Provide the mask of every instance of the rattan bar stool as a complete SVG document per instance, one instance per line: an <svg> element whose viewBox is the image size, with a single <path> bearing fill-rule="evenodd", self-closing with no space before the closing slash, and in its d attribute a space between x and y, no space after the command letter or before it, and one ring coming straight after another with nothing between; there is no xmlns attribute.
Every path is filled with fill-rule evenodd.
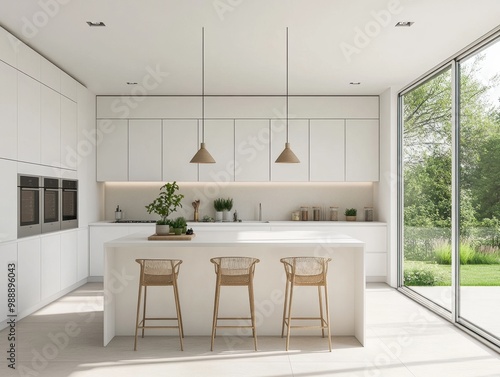
<svg viewBox="0 0 500 377"><path fill-rule="evenodd" d="M280 260L284 265L286 276L286 284L282 326L282 338L286 327L287 331L286 348L288 352L289 346L290 334L292 328L321 328L323 338L325 335L325 328L327 331L329 350L331 353L330 317L329 310L328 297L327 276L328 264L331 260L330 258L312 257L288 257ZM292 317L291 315L293 292L295 286L317 286L318 292L320 315L319 317ZM291 326L292 320L319 320L321 325L311 326ZM321 287L323 287L325 299L325 311L323 305Z"/></svg>
<svg viewBox="0 0 500 377"><path fill-rule="evenodd" d="M182 338L184 337L182 320L177 281L180 265L183 260L161 259L136 259L136 262L140 264L140 273L135 335L134 348L134 352L137 348L137 342L138 330L142 329L142 338L144 338L144 329L173 328L177 328L179 332L179 336L181 349L183 352L183 342ZM147 290L148 286L172 286L173 290L177 316L172 318L146 318ZM151 321L157 321L159 320L168 321L177 320L177 326L173 325L169 326L146 326L146 320ZM144 287L143 309L142 320L139 320L141 301L142 287Z"/></svg>
<svg viewBox="0 0 500 377"><path fill-rule="evenodd" d="M253 281L255 264L259 262L259 259L247 257L219 257L210 259L214 266L217 277L216 284L211 343L211 351L213 351L214 342L217 328L251 328L254 341L254 347L257 351L257 343L256 332ZM220 293L220 286L248 286L250 310L250 318L234 317L218 317ZM218 320L250 320L252 325L218 325Z"/></svg>

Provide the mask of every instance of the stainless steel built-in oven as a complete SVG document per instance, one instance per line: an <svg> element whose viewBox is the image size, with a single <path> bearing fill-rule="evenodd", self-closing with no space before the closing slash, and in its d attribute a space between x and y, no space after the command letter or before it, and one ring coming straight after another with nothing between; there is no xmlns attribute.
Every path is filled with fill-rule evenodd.
<svg viewBox="0 0 500 377"><path fill-rule="evenodd" d="M62 179L61 182L61 229L78 228L78 181L74 180Z"/></svg>
<svg viewBox="0 0 500 377"><path fill-rule="evenodd" d="M59 179L54 178L42 177L43 183L42 208L43 208L42 225L41 229L43 233L58 231L61 229L60 204L60 190Z"/></svg>
<svg viewBox="0 0 500 377"><path fill-rule="evenodd" d="M40 183L42 178L34 176L18 175L18 238L41 234L41 216L42 204Z"/></svg>

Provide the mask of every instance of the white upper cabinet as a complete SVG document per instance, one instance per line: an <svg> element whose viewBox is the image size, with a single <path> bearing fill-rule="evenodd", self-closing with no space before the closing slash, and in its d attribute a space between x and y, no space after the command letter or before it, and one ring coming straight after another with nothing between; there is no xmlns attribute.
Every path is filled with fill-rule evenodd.
<svg viewBox="0 0 500 377"><path fill-rule="evenodd" d="M64 96L60 96L61 104L61 110L60 114L61 124L61 144L60 148L61 158L61 167L72 170L76 170L80 160L83 156L79 156L77 148L78 131L77 120L77 104Z"/></svg>
<svg viewBox="0 0 500 377"><path fill-rule="evenodd" d="M271 96L217 96L215 97L205 97L205 118L212 118L245 119L266 119L278 119L284 117L285 101L286 97L282 96L277 97Z"/></svg>
<svg viewBox="0 0 500 377"><path fill-rule="evenodd" d="M129 181L161 181L162 175L162 129L161 120L129 120Z"/></svg>
<svg viewBox="0 0 500 377"><path fill-rule="evenodd" d="M0 62L0 136L0 158L17 159L17 116L18 110L17 85L17 70L2 62Z"/></svg>
<svg viewBox="0 0 500 377"><path fill-rule="evenodd" d="M97 122L97 132L99 137L102 137L102 141L97 144L97 181L128 181L128 120L114 120L104 119Z"/></svg>
<svg viewBox="0 0 500 377"><path fill-rule="evenodd" d="M270 177L270 120L261 120L237 119L235 125L235 181L244 182L260 182L269 181Z"/></svg>
<svg viewBox="0 0 500 377"><path fill-rule="evenodd" d="M273 120L271 123L271 181L298 182L304 182L309 180L309 129L308 120L289 120L289 140L291 149L299 159L300 163L275 163L275 161L284 149L286 140L286 122L283 120Z"/></svg>
<svg viewBox="0 0 500 377"><path fill-rule="evenodd" d="M345 120L322 120L314 119L310 121L310 180L319 182L324 181L345 181L345 176Z"/></svg>
<svg viewBox="0 0 500 377"><path fill-rule="evenodd" d="M65 72L61 71L60 80L60 93L73 101L77 102L77 84L76 80L75 80Z"/></svg>
<svg viewBox="0 0 500 377"><path fill-rule="evenodd" d="M59 167L61 166L60 140L61 128L61 107L60 94L53 90L43 85L41 87L41 163L45 165Z"/></svg>
<svg viewBox="0 0 500 377"><path fill-rule="evenodd" d="M41 57L41 82L56 91L60 93L61 85L61 70L56 66L52 63L43 57Z"/></svg>
<svg viewBox="0 0 500 377"><path fill-rule="evenodd" d="M41 76L41 56L35 51L23 43L22 42L19 46L17 64L17 68L22 72L28 75L37 80L40 80Z"/></svg>
<svg viewBox="0 0 500 377"><path fill-rule="evenodd" d="M305 118L332 118L355 119L379 119L379 100L378 96L293 96L289 98L289 113L294 115L294 117Z"/></svg>
<svg viewBox="0 0 500 377"><path fill-rule="evenodd" d="M19 46L22 42L21 42L4 29L0 27L0 59L13 67L17 67L17 58Z"/></svg>
<svg viewBox="0 0 500 377"><path fill-rule="evenodd" d="M39 82L24 74L19 72L18 75L18 90L17 94L18 104L18 138L17 142L18 148L18 160L24 162L40 163L41 129L40 124L41 116L41 90Z"/></svg>
<svg viewBox="0 0 500 377"><path fill-rule="evenodd" d="M379 124L378 120L346 120L346 181L354 182L379 181Z"/></svg>
<svg viewBox="0 0 500 377"><path fill-rule="evenodd" d="M198 164L193 164L189 162L199 148L199 129L198 120L194 119L181 119L177 120L163 120L163 170L162 181L193 182L198 181Z"/></svg>
<svg viewBox="0 0 500 377"><path fill-rule="evenodd" d="M200 164L199 169L200 181L205 182L229 182L234 181L234 172L235 168L234 153L234 120L205 120L205 138L206 148L215 160L215 164ZM193 153L193 156L196 152L197 148Z"/></svg>

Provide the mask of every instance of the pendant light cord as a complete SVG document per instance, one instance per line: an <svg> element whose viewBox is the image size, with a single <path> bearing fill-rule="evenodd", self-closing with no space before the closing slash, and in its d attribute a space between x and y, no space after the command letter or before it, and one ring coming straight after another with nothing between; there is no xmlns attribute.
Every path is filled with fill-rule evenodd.
<svg viewBox="0 0 500 377"><path fill-rule="evenodd" d="M204 60L205 62L204 55L204 27L202 27L202 142L204 142L205 141L204 136L205 136L204 125Z"/></svg>
<svg viewBox="0 0 500 377"><path fill-rule="evenodd" d="M286 29L286 141L288 144L289 140L289 132L288 127L289 129L288 109L288 91L289 93L288 84L288 58L289 60L288 53L288 26Z"/></svg>

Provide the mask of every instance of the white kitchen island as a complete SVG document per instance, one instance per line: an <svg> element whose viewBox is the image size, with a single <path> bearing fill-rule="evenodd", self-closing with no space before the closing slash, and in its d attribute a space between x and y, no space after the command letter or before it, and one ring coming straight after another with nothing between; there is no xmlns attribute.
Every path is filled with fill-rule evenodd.
<svg viewBox="0 0 500 377"><path fill-rule="evenodd" d="M199 231L192 241L147 241L149 234L137 233L105 243L104 278L104 346L116 336L132 336L134 332L140 267L134 259L143 258L166 258L183 260L180 270L178 282L185 336L209 336L211 331L216 272L209 258L220 256L247 256L261 259L256 266L254 283L257 329L257 335L280 335L285 285L285 274L280 258L291 256L311 256L330 257L328 276L332 336L355 336L362 346L365 340L365 278L364 243L352 238L330 232L304 231ZM222 287L219 313L223 316L249 316L248 293L246 287ZM174 316L173 294L170 287L149 287L148 292L148 316ZM318 316L317 289L310 287L297 287L294 293L293 316ZM231 329L218 332L218 336L247 335L246 329ZM316 329L306 330L293 330L292 336L321 333ZM178 334L164 329L146 331L151 335Z"/></svg>

